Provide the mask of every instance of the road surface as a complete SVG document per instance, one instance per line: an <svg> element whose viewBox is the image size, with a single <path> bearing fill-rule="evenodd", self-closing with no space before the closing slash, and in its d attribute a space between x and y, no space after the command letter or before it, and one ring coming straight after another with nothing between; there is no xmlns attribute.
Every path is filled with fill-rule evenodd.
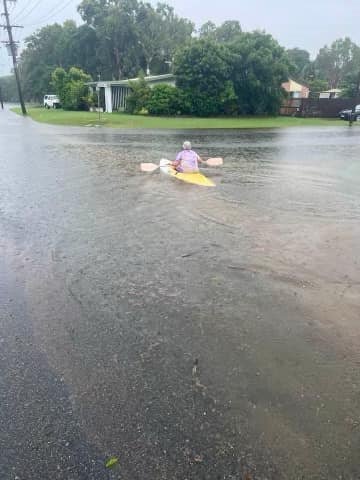
<svg viewBox="0 0 360 480"><path fill-rule="evenodd" d="M201 131L127 131L98 128L76 128L41 125L7 111L0 112L0 474L1 480L87 480L120 479L129 480L358 479L360 435L359 321L360 287L360 132L358 126L314 129ZM172 158L188 137L202 156L224 156L224 167L205 171L217 184L216 189L202 189L155 174L141 174L138 167L141 161L157 162L162 157ZM118 465L110 471L103 465L110 456L118 457Z"/></svg>

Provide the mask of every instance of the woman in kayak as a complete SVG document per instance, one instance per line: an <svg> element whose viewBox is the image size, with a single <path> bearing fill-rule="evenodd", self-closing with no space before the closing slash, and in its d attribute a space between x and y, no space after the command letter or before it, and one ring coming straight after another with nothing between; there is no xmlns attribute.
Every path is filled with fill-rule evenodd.
<svg viewBox="0 0 360 480"><path fill-rule="evenodd" d="M171 162L171 165L179 172L190 173L194 173L198 172L198 162L203 163L203 161L197 153L191 149L191 144L189 141L185 141L183 145L183 150L178 153L175 161Z"/></svg>

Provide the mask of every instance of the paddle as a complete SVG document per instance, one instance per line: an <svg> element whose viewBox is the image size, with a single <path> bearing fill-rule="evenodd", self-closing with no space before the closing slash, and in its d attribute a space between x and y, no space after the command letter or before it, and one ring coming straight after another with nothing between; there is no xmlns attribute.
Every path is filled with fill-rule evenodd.
<svg viewBox="0 0 360 480"><path fill-rule="evenodd" d="M165 165L160 162L160 164L148 163L141 163L140 167L141 171L146 172L152 172L159 168L159 167ZM214 157L216 158L210 158L206 160L204 160L200 163L210 166L219 166L223 164L223 159L219 157Z"/></svg>

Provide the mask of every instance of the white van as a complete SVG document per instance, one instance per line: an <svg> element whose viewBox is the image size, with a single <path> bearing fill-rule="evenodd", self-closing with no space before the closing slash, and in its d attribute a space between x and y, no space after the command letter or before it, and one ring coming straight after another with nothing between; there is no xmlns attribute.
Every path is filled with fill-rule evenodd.
<svg viewBox="0 0 360 480"><path fill-rule="evenodd" d="M46 108L60 108L60 101L57 95L45 95L44 97L43 106Z"/></svg>

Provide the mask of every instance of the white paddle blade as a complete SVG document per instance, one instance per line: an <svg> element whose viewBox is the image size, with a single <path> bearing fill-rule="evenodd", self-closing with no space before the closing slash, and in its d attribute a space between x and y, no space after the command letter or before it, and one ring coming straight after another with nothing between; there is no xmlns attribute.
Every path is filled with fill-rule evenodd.
<svg viewBox="0 0 360 480"><path fill-rule="evenodd" d="M160 160L160 167L163 167L169 165L171 162L168 160L163 158L163 159Z"/></svg>
<svg viewBox="0 0 360 480"><path fill-rule="evenodd" d="M215 158L210 158L206 161L207 165L212 166L218 166L223 165L223 159L219 157Z"/></svg>
<svg viewBox="0 0 360 480"><path fill-rule="evenodd" d="M153 172L160 166L153 163L141 163L140 168L142 172Z"/></svg>

